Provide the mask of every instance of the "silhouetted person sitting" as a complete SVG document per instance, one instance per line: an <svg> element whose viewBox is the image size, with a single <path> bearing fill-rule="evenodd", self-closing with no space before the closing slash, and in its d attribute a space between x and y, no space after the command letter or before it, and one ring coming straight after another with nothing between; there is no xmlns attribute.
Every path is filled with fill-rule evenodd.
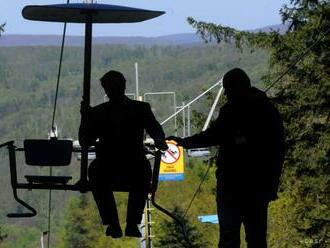
<svg viewBox="0 0 330 248"><path fill-rule="evenodd" d="M166 150L165 135L160 125L155 118L148 103L131 100L125 96L125 85L126 81L124 77L120 72L114 71L109 71L100 79L103 88L109 98L108 102L93 107L87 106L82 101L82 119L79 132L79 138L80 144L90 146L95 145L96 149L96 158L89 167L89 181L93 195L98 207L103 224L108 226L105 235L117 238L122 236L122 231L119 222L116 205L112 189L112 185L130 185L127 212L125 235L135 237L142 237L137 225L141 222L144 208L150 186L151 176L151 169L149 161L145 157L143 140L145 129L155 141L156 147L162 150Z"/></svg>
<svg viewBox="0 0 330 248"><path fill-rule="evenodd" d="M284 156L284 134L282 120L277 110L263 92L251 86L249 77L243 70L236 68L226 73L223 79L223 86L228 100L220 110L218 117L207 130L187 138L169 137L185 148L205 147L219 145L216 176L217 180L217 205L220 228L220 237L219 248L240 248L240 229L242 222L245 229L247 243L249 248L267 248L267 211L269 202L277 198L277 193Z"/></svg>

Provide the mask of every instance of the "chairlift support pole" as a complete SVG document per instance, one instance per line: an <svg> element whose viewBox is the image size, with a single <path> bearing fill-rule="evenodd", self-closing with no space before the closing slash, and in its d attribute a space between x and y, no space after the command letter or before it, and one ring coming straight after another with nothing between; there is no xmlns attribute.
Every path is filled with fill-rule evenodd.
<svg viewBox="0 0 330 248"><path fill-rule="evenodd" d="M91 62L92 52L91 54L92 46L92 17L93 16L89 15L85 24L85 35L84 64L84 71L83 92L83 96L82 96L84 104L88 106L90 105L90 93L91 71ZM88 157L88 146L82 146L81 163L81 174L80 183L83 185L87 185L87 179Z"/></svg>

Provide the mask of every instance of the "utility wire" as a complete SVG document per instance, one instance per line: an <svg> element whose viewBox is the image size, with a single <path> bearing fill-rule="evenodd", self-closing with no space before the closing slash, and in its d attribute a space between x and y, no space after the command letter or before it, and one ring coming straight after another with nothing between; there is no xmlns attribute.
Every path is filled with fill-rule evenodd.
<svg viewBox="0 0 330 248"><path fill-rule="evenodd" d="M295 66L310 52L312 48L316 45L330 32L330 28L324 33L320 33L318 39L311 45L299 56L298 57L283 73L275 80L266 88L265 92L267 92L276 84L294 67Z"/></svg>

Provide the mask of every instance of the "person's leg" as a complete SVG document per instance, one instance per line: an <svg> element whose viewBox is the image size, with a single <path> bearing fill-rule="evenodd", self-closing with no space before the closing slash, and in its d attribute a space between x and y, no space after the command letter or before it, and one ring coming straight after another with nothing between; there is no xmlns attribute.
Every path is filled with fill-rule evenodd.
<svg viewBox="0 0 330 248"><path fill-rule="evenodd" d="M151 175L151 171L145 171L145 173L137 177L138 180L133 180L131 185L132 189L129 193L127 208L127 216L126 220L127 224L125 232L126 236L140 237L141 234L138 228L138 224L140 224L142 219L144 209L148 195L150 186Z"/></svg>
<svg viewBox="0 0 330 248"><path fill-rule="evenodd" d="M246 235L246 240L248 248L267 248L267 216L268 202L252 202L247 204L244 212L243 221L244 226Z"/></svg>
<svg viewBox="0 0 330 248"><path fill-rule="evenodd" d="M104 225L119 225L119 221L118 214L116 206L115 198L114 197L113 192L100 189L98 190L93 190L92 192L93 196L98 208L100 216Z"/></svg>
<svg viewBox="0 0 330 248"><path fill-rule="evenodd" d="M123 235L121 229L117 210L116 203L113 193L110 189L107 188L103 177L105 173L100 168L97 162L93 161L89 168L89 180L92 193L95 201L98 208L99 212L103 225L108 225L106 233L107 236L111 235L113 237L119 237Z"/></svg>
<svg viewBox="0 0 330 248"><path fill-rule="evenodd" d="M242 221L241 217L240 208L235 203L220 198L222 197L217 197L217 208L219 223L220 239L219 244L219 248L240 248L240 230Z"/></svg>
<svg viewBox="0 0 330 248"><path fill-rule="evenodd" d="M136 183L132 185L132 189L129 193L127 208L127 217L126 219L127 223L138 224L142 223L141 222L143 213L145 205L148 195L149 184L149 180L148 183L144 182L139 182L143 184L144 185L137 185Z"/></svg>

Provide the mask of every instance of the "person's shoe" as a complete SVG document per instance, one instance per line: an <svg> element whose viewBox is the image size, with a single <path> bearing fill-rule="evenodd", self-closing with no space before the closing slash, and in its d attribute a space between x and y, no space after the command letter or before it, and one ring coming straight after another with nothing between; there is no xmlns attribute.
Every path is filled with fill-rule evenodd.
<svg viewBox="0 0 330 248"><path fill-rule="evenodd" d="M140 238L142 237L142 235L139 229L137 224L127 224L125 230L125 236Z"/></svg>
<svg viewBox="0 0 330 248"><path fill-rule="evenodd" d="M113 238L119 238L123 236L123 234L120 226L112 225L108 225L108 226L106 230L106 236L111 236Z"/></svg>

